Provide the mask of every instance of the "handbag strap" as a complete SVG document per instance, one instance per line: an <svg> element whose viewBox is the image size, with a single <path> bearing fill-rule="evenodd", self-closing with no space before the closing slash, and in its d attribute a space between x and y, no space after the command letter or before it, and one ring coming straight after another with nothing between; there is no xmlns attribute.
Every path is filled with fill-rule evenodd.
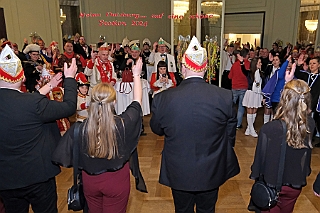
<svg viewBox="0 0 320 213"><path fill-rule="evenodd" d="M276 188L279 193L281 191L283 175L284 171L285 160L286 152L287 143L286 142L286 130L287 132L286 123L282 120L280 118L281 125L282 123L283 133L283 139L281 145L280 159L278 172L277 183Z"/></svg>
<svg viewBox="0 0 320 213"><path fill-rule="evenodd" d="M77 182L78 172L79 154L79 138L80 126L81 122L77 122L73 125L75 125L74 130L73 148L73 169L74 185L76 185L78 181Z"/></svg>

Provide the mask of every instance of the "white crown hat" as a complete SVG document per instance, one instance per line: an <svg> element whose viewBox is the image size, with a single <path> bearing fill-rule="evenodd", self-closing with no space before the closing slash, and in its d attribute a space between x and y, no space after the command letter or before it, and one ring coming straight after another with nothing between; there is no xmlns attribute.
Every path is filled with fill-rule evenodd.
<svg viewBox="0 0 320 213"><path fill-rule="evenodd" d="M194 35L185 53L184 54L182 61L182 63L184 63L187 68L195 72L201 72L205 70L207 66L207 54L205 49L201 47L201 46L198 40Z"/></svg>
<svg viewBox="0 0 320 213"><path fill-rule="evenodd" d="M109 46L107 42L106 42L99 47L99 51L108 50L109 50Z"/></svg>
<svg viewBox="0 0 320 213"><path fill-rule="evenodd" d="M143 45L147 44L147 45L151 46L151 41L147 38L145 38L142 43L143 43Z"/></svg>
<svg viewBox="0 0 320 213"><path fill-rule="evenodd" d="M24 77L24 71L23 71L20 59L19 59L8 45L6 45L2 50L0 56L0 79L7 82L11 83L15 83L22 80Z"/></svg>
<svg viewBox="0 0 320 213"><path fill-rule="evenodd" d="M127 38L127 36L123 39L122 43L122 47L129 46L129 42L131 41Z"/></svg>
<svg viewBox="0 0 320 213"><path fill-rule="evenodd" d="M129 44L130 49L133 50L140 50L139 45L139 43L140 45L139 40L132 40Z"/></svg>

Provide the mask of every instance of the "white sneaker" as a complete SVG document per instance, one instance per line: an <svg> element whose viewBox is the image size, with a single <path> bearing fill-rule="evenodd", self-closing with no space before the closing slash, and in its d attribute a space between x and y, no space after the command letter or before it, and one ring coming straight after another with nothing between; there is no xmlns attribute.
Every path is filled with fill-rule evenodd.
<svg viewBox="0 0 320 213"><path fill-rule="evenodd" d="M247 126L246 132L245 130L245 135L248 136L250 135L250 130Z"/></svg>
<svg viewBox="0 0 320 213"><path fill-rule="evenodd" d="M258 135L256 131L255 130L251 130L250 133L250 135L256 138L257 136L258 138Z"/></svg>

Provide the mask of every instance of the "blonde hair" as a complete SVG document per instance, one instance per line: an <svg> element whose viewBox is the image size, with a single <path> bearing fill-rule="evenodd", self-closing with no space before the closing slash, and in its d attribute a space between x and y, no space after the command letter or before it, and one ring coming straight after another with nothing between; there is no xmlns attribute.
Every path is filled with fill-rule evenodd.
<svg viewBox="0 0 320 213"><path fill-rule="evenodd" d="M114 115L114 102L116 99L116 93L114 89L110 84L106 83L100 83L93 88L92 91L91 101L88 113L88 118L86 121L84 130L87 131L88 141L88 152L89 156L100 158L105 158L110 159L115 157L118 153L118 149L116 137L116 127Z"/></svg>
<svg viewBox="0 0 320 213"><path fill-rule="evenodd" d="M301 80L296 79L291 81L286 84L282 92L280 100L274 119L282 119L285 121L287 128L287 134L286 136L288 145L294 148L300 149L301 148L306 148L305 139L308 135L310 138L310 132L309 128L307 124L307 117L310 109L311 97L310 92L310 88L307 83ZM311 140L309 140L309 146L311 149Z"/></svg>

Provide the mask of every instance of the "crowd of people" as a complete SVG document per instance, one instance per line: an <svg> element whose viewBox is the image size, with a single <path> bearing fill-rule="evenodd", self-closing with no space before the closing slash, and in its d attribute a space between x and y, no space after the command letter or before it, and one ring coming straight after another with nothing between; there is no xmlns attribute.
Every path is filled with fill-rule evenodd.
<svg viewBox="0 0 320 213"><path fill-rule="evenodd" d="M55 177L60 172L59 165L67 167L73 166L74 143L79 143L79 168L81 172L85 196L89 212L126 212L130 190L130 169L136 180L136 188L143 192L148 192L139 167L137 148L139 137L143 134L141 81L145 78L150 84L152 101L150 127L155 134L163 136L165 141L162 156L159 182L171 188L176 212L194 212L195 206L197 213L214 212L220 186L226 181L239 173L240 169L234 148L237 129L242 129L242 119L246 109L247 126L244 135L258 137L256 150L250 178L257 180L261 178L271 186L275 186L280 156L281 139L286 138L287 147L282 187L276 207L269 209L260 209L251 202L249 207L257 212L291 212L311 170L310 166L313 137L320 128L319 104L320 86L319 74L320 62L320 49L309 47L293 47L290 43L283 49L275 42L272 49L262 48L250 49L250 44L244 44L241 48L238 42L225 43L225 47L221 52L222 88L207 83L204 79L207 68L207 53L194 36L182 57L181 70L177 70L175 56L169 53L171 46L161 38L152 45L149 39L144 39L141 46L139 41L124 38L122 44L99 43L96 49L86 43L84 36L75 35L73 40L63 41L64 53L60 52L57 41L52 41L47 48L42 38L33 38L30 45L26 39L21 53L16 43L2 39L0 51L0 136L0 168L7 173L0 176L0 204L4 203L5 213L28 212L30 203L34 212L57 212L57 197ZM117 101L114 86L129 70L131 74L133 86L133 101L122 114L117 115L114 106ZM258 134L254 126L258 108L264 107L264 124ZM80 121L80 140L76 141L74 121ZM314 184L315 195L320 196L320 175ZM287 133L282 136L281 120L286 123ZM148 73L147 66L153 66L153 73ZM69 117L76 113L76 120L70 121ZM178 79L179 72L184 76L183 80Z"/></svg>

